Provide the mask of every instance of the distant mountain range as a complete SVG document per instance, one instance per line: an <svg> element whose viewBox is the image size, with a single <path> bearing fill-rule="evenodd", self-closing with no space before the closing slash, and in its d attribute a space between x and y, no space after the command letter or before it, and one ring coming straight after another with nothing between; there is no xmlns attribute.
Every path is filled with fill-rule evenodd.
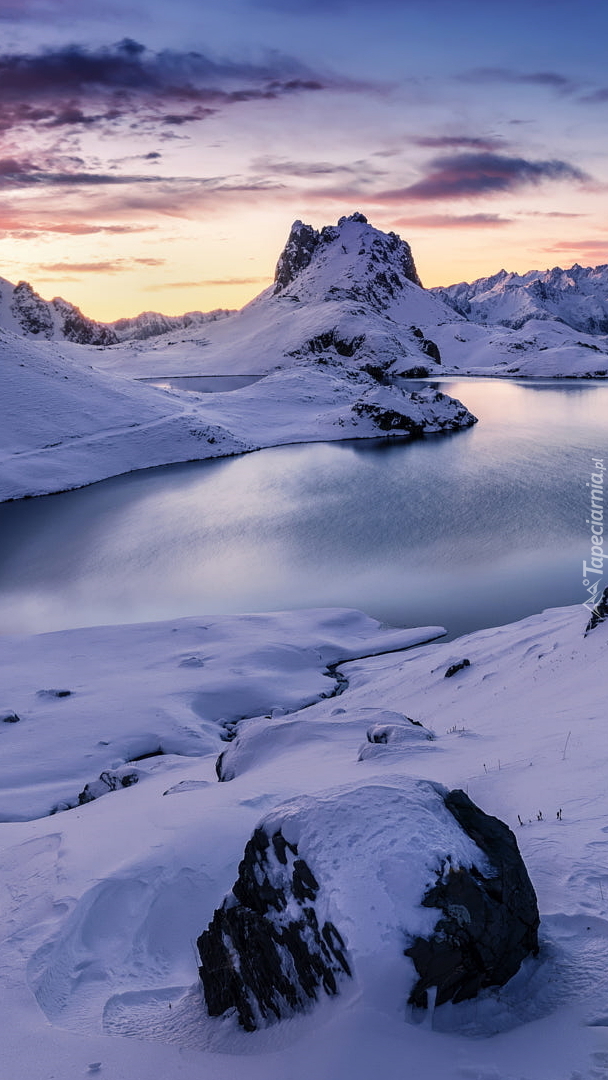
<svg viewBox="0 0 608 1080"><path fill-rule="evenodd" d="M22 281L15 285L0 277L0 326L22 336L48 340L70 341L79 344L105 346L116 344L122 340L145 339L171 331L196 327L226 316L231 313L220 309L207 313L195 311L178 316L168 316L153 312L145 312L132 318L123 318L111 323L102 323L86 317L78 307L59 297L46 301L26 282Z"/></svg>
<svg viewBox="0 0 608 1080"><path fill-rule="evenodd" d="M586 269L576 264L566 271L558 267L544 271L532 271L522 276L502 270L491 277L430 290L466 318L477 323L494 324L520 329L530 320L555 320L583 333L608 335L608 264Z"/></svg>

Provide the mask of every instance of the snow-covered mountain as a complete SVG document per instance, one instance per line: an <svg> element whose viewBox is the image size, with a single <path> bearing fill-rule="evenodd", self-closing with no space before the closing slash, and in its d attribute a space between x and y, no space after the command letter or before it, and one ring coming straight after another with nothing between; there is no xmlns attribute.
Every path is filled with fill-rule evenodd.
<svg viewBox="0 0 608 1080"><path fill-rule="evenodd" d="M142 340L175 331L196 328L225 317L232 312L220 308L207 313L193 311L177 316L169 316L154 312L144 312L131 318L123 318L106 324L86 317L78 307L59 297L46 302L28 282L22 281L15 285L0 277L0 328L9 330L18 335L43 340L66 341L84 345L107 346L126 340Z"/></svg>
<svg viewBox="0 0 608 1080"><path fill-rule="evenodd" d="M140 340L128 340L94 355L95 365L133 376L199 374L262 374L308 359L319 364L337 360L349 367L372 371L379 377L397 375L482 374L560 377L605 375L608 368L608 338L598 332L607 316L606 269L548 272L551 283L535 272L522 278L504 273L480 283L427 290L421 286L410 246L394 233L384 233L370 225L362 214L355 213L319 230L297 220L277 263L274 283L239 312L207 316L204 323ZM480 311L474 306L476 285L480 291ZM554 299L540 306L539 293ZM137 335L127 327L131 339ZM488 293L486 308L481 302Z"/></svg>
<svg viewBox="0 0 608 1080"><path fill-rule="evenodd" d="M193 329L225 317L234 312L226 309L216 309L207 313L195 311L176 316L169 316L156 312L147 311L131 318L122 318L106 325L114 335L116 341L133 340L144 340L171 332Z"/></svg>
<svg viewBox="0 0 608 1080"><path fill-rule="evenodd" d="M576 264L566 271L558 267L544 271L532 271L522 276L502 270L491 277L479 279L469 284L465 282L430 290L463 317L478 323L496 324L520 330L529 320L555 320L583 333L608 335L608 264L592 268Z"/></svg>
<svg viewBox="0 0 608 1080"><path fill-rule="evenodd" d="M105 346L116 343L119 339L111 327L87 318L77 307L58 297L46 302L27 282L22 281L15 285L0 277L0 327L21 336L36 338L40 340L64 340L87 345Z"/></svg>
<svg viewBox="0 0 608 1080"><path fill-rule="evenodd" d="M96 366L130 376L201 374L265 374L309 359L318 364L338 360L346 366L384 375L482 374L540 376L603 376L608 368L608 266L534 271L522 276L504 271L476 282L426 290L421 285L410 246L393 232L385 233L373 227L361 213L355 213L319 230L296 220L276 266L275 282L240 311L190 312L176 317L150 312L104 324L85 318L77 308L60 298L45 302L26 282L15 286L0 280L0 326L24 336L96 348L90 360Z"/></svg>
<svg viewBox="0 0 608 1080"><path fill-rule="evenodd" d="M381 372L423 374L440 371L441 355L435 340L423 327L465 323L451 308L420 285L410 247L394 233L384 233L370 225L362 214L356 213L318 231L299 221L295 222L276 268L275 282L240 311L204 325L204 338L196 328L181 333L178 341L168 342L166 336L141 341L126 342L95 357L94 364L139 377L149 374L257 374L291 366L305 359L320 364L337 360L352 368Z"/></svg>

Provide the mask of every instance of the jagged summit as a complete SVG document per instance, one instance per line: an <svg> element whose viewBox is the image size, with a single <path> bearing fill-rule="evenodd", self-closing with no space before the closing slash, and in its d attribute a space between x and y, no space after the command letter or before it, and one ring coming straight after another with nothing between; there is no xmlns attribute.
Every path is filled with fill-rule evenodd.
<svg viewBox="0 0 608 1080"><path fill-rule="evenodd" d="M502 270L490 277L479 279L471 283L464 282L444 288L433 289L433 293L452 306L457 312L473 322L503 325L518 330L531 320L551 320L563 323L580 332L591 334L608 334L608 265L585 267L575 264L567 270L557 267L543 271L531 271L523 275Z"/></svg>
<svg viewBox="0 0 608 1080"><path fill-rule="evenodd" d="M325 226L319 231L298 220L293 225L285 247L278 261L275 274L274 295L281 295L287 293L293 297L303 292L306 299L311 299L311 291L317 299L322 291L327 299L365 300L379 310L384 310L407 287L406 282L421 286L410 246L393 232L384 233L370 225L363 214L357 212L340 218L336 226Z"/></svg>
<svg viewBox="0 0 608 1080"><path fill-rule="evenodd" d="M88 318L74 305L58 297L46 302L27 281L20 281L16 286L5 279L0 278L0 326L10 330L18 335L46 340L64 340L85 344L106 346L115 343L118 339L111 328Z"/></svg>

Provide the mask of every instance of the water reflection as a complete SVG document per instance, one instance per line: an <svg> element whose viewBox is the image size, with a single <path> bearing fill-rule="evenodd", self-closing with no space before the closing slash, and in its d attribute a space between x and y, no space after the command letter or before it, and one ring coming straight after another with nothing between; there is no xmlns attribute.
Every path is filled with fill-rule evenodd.
<svg viewBox="0 0 608 1080"><path fill-rule="evenodd" d="M395 625L444 624L453 634L518 618L547 606L581 602L580 566L585 553L585 484L590 454L606 443L606 386L586 385L587 394L563 384L546 386L544 394L533 394L530 382L450 381L439 388L462 399L481 420L474 428L446 436L431 436L415 442L381 440L285 447L231 459L166 467L107 481L76 492L0 506L3 541L0 582L4 632L34 631L97 623L146 620L184 615L331 605L359 607Z"/></svg>

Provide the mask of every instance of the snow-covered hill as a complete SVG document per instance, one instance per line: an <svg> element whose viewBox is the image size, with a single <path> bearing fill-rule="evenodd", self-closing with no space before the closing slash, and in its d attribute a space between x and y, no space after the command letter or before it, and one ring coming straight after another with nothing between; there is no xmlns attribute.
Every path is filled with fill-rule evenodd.
<svg viewBox="0 0 608 1080"><path fill-rule="evenodd" d="M566 271L558 267L544 271L532 271L522 276L502 270L491 277L430 290L458 313L477 323L496 324L520 330L530 320L555 320L585 334L608 335L608 265L584 268L576 264Z"/></svg>
<svg viewBox="0 0 608 1080"><path fill-rule="evenodd" d="M5 1067L13 1080L90 1075L232 1079L237 1073L253 1080L367 1080L380 1068L385 1080L401 1079L404 1067L422 1080L599 1080L606 1075L606 1016L608 1012L608 905L605 797L608 621L584 635L588 612L578 605L449 642L410 647L440 631L391 631L354 612L327 610L98 628L0 640L2 819L0 832L1 908L5 931L0 989ZM310 995L306 1012L253 1033L240 1030L235 1015L212 1019L201 995L195 943L237 878L246 843L262 829L276 838L274 888L282 887L281 858L311 893L327 940L345 956L349 971L331 997ZM443 786L463 789L480 809L506 822L515 834L540 905L540 949L502 989L487 989L475 1000L417 1008L407 1003L416 979L408 933L428 935L442 915L437 903L419 903L421 891L475 863L477 880L488 873L486 860L458 833L442 805ZM223 751L233 756L233 778L218 783L215 760ZM462 904L450 912L458 925L467 926ZM470 663L446 679L446 672L466 658Z"/></svg>
<svg viewBox="0 0 608 1080"><path fill-rule="evenodd" d="M66 345L45 341L32 341L0 330L0 368L2 383L0 402L0 500L69 489L118 474L162 464L227 455L284 443L373 437L389 433L408 436L472 425L474 418L460 403L432 389L411 393L383 385L364 372L351 371L337 361L318 364L304 360L240 390L212 395L166 391L98 370L72 358Z"/></svg>

